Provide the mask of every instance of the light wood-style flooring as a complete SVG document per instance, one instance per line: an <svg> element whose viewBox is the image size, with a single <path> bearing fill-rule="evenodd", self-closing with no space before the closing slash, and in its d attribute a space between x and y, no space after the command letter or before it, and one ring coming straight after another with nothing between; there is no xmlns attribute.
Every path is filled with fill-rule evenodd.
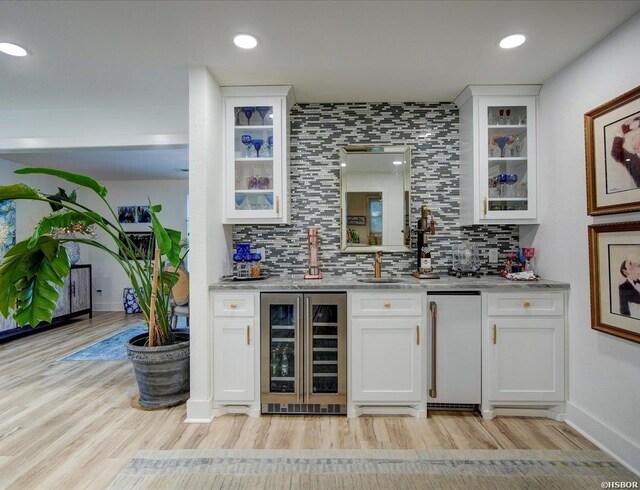
<svg viewBox="0 0 640 490"><path fill-rule="evenodd" d="M487 421L472 413L430 412L428 420L420 420L409 417L363 417L352 420L339 416L264 416L254 419L241 415L229 415L216 419L210 424L185 424L185 405L166 410L151 412L131 408L130 398L137 392L132 367L128 361L98 362L87 361L59 362L60 358L140 321L140 317L118 313L104 313L59 328L0 345L0 488L41 489L104 488L139 449L228 448L286 448L481 449L596 449L566 424L546 419L517 418L505 417Z"/></svg>

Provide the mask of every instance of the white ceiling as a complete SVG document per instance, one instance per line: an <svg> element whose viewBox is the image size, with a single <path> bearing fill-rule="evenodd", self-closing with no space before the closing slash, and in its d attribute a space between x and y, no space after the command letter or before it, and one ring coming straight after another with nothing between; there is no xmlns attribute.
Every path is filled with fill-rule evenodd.
<svg viewBox="0 0 640 490"><path fill-rule="evenodd" d="M119 149L111 148L52 150L41 152L0 153L0 159L8 160L20 164L53 168L89 175L99 180L143 180L188 179L188 173L180 170L188 167L188 149L183 146L169 148Z"/></svg>
<svg viewBox="0 0 640 490"><path fill-rule="evenodd" d="M499 84L542 83L640 10L640 0L572 1L521 0L403 1L34 1L0 1L0 41L12 41L27 47L33 55L22 59L0 56L0 110L158 106L188 104L188 66L207 66L222 85L292 84L298 102L387 101L450 101L468 84ZM160 153L81 150L44 155L32 154L9 155L12 161L56 164L79 170L94 160L92 175L131 178L153 175L165 179L173 169L187 165L173 163L173 152L164 160L169 163L158 174ZM505 52L495 45L503 34L526 32L529 42L517 49ZM231 43L234 33L251 32L261 40L257 49L250 51L239 50ZM186 158L184 148L178 158Z"/></svg>

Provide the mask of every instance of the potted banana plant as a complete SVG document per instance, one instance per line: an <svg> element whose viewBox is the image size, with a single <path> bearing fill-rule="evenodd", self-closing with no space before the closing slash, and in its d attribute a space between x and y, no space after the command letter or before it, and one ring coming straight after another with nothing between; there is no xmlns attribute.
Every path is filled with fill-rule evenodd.
<svg viewBox="0 0 640 490"><path fill-rule="evenodd" d="M139 404L144 408L164 408L184 402L189 398L189 335L187 330L171 330L169 319L169 303L170 291L178 277L177 270L188 252L183 246L181 232L163 227L158 217L162 206L150 204L151 229L154 240L146 254L146 260L138 260L141 251L127 236L114 210L106 199L107 189L92 178L78 174L46 168L23 168L15 172L22 175L35 174L54 176L97 195L109 212L102 214L80 203L76 191L68 193L60 187L58 194L46 195L37 189L22 183L0 186L0 200L24 200L50 203L53 212L40 220L31 237L17 243L7 251L0 266L0 314L6 317L12 316L19 326L30 325L34 327L43 322L50 322L65 278L71 271L65 243L73 242L100 249L114 260L124 271L138 295L138 299L149 331L130 339L126 344L128 355L133 364L140 393ZM94 239L97 233L109 239L110 246Z"/></svg>

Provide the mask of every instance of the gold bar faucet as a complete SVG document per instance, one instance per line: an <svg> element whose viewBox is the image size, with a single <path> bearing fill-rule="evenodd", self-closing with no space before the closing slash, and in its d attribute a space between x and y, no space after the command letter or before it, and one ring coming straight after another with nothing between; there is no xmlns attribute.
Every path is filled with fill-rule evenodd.
<svg viewBox="0 0 640 490"><path fill-rule="evenodd" d="M382 256L381 251L376 251L374 255L374 277L377 278L381 278L382 262Z"/></svg>

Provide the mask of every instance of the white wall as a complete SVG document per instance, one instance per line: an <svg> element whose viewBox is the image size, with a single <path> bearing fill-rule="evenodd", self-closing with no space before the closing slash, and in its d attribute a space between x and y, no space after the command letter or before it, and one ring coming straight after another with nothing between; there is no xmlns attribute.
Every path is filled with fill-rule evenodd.
<svg viewBox="0 0 640 490"><path fill-rule="evenodd" d="M154 204L162 204L162 210L159 216L161 223L168 228L176 229L186 236L187 205L188 181L181 179L179 180L140 181L110 181L100 182L108 188L107 200L117 213L117 206L134 205L147 205L149 201ZM132 285L121 268L103 251L93 248L82 251L80 263L92 264L93 282L93 295L94 311L123 311L122 297L123 289ZM103 214L107 212L107 208L95 193L87 193L89 206ZM151 225L142 223L122 224L125 231L149 231ZM103 235L97 238L114 250L117 249L110 238Z"/></svg>
<svg viewBox="0 0 640 490"><path fill-rule="evenodd" d="M8 185L22 182L31 186L36 187L46 193L56 193L58 186L68 189L74 188L72 183L65 186L66 182L56 178L48 176L36 175L16 175L14 171L26 166L0 159L0 185ZM51 208L48 204L17 200L16 203L16 240L19 241L31 235L33 231L40 219L51 212Z"/></svg>
<svg viewBox="0 0 640 490"><path fill-rule="evenodd" d="M188 132L188 117L187 108L183 106L166 106L164 107L120 107L93 109L10 111L0 111L0 149L15 151L34 149L104 147L126 147L186 144Z"/></svg>
<svg viewBox="0 0 640 490"><path fill-rule="evenodd" d="M190 255L191 271L190 280L191 370L190 377L191 381L190 398L187 404L187 422L209 422L212 417L213 375L213 347L212 324L209 285L218 280L223 273L224 262L228 260L231 244L231 226L222 226L222 99L219 85L205 67L198 67L189 70L189 159L190 177L189 182L190 204Z"/></svg>
<svg viewBox="0 0 640 490"><path fill-rule="evenodd" d="M570 282L569 327L569 384L567 420L640 472L640 344L620 339L591 329L590 310L587 226L593 223L640 220L638 213L606 217L592 218L587 216L586 202L585 152L583 119L584 113L633 88L640 84L640 14L636 16L573 63L544 83L540 96L540 175L540 228L523 227L521 239L524 246L531 244L539 251L538 270L543 277Z"/></svg>

